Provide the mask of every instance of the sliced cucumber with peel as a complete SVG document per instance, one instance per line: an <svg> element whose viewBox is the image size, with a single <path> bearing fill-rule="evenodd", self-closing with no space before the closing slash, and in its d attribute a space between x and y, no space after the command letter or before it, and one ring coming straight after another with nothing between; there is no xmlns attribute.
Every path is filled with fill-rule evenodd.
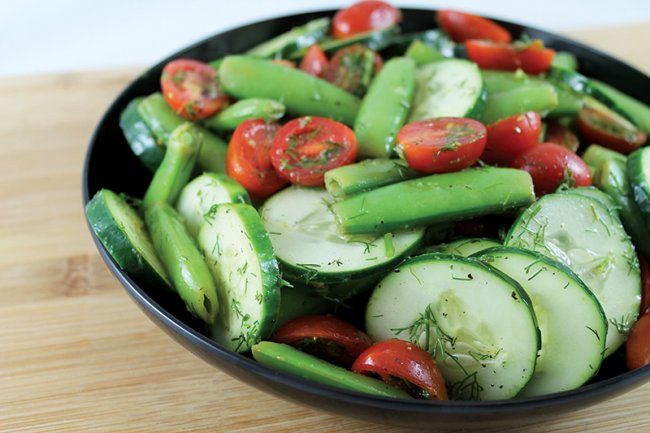
<svg viewBox="0 0 650 433"><path fill-rule="evenodd" d="M281 280L278 264L270 240L257 212L251 205L238 203L225 203L217 207L215 213L203 225L198 236L198 241L217 285L220 306L218 319L210 328L210 337L225 347L236 352L246 352L256 343L269 337L274 328L279 313Z"/></svg>
<svg viewBox="0 0 650 433"><path fill-rule="evenodd" d="M330 27L330 19L325 17L312 20L300 26L295 27L288 31L266 41L248 50L247 54L258 57L269 58L281 57L285 54L299 50L305 49L311 45L320 42L327 34Z"/></svg>
<svg viewBox="0 0 650 433"><path fill-rule="evenodd" d="M468 257L481 251L502 245L498 241L485 238L464 238L462 239L457 239L450 242L431 246L424 249L423 253L429 253L434 252L455 255L463 257Z"/></svg>
<svg viewBox="0 0 650 433"><path fill-rule="evenodd" d="M425 254L407 260L377 284L368 303L366 311L366 330L373 340L396 338L408 340L432 354L446 380L450 399L479 400L500 400L514 397L528 383L534 372L540 342L536 319L530 301L520 285L500 272L476 260L443 254Z"/></svg>
<svg viewBox="0 0 650 433"><path fill-rule="evenodd" d="M309 284L318 283L337 283L374 275L388 270L418 246L424 235L424 228L401 230L379 235L375 234L352 236L343 236L337 232L335 219L329 208L330 196L325 190L292 186L269 198L260 211L263 223L271 238L275 252L282 265L284 277L290 280Z"/></svg>
<svg viewBox="0 0 650 433"><path fill-rule="evenodd" d="M158 287L172 290L172 284L163 265L155 251L150 237L143 220L140 216L123 197L107 189L102 189L96 193L86 206L85 210L87 219L95 234L121 269L135 281L153 287Z"/></svg>
<svg viewBox="0 0 650 433"><path fill-rule="evenodd" d="M529 382L518 395L522 397L535 396L575 389L581 386L597 373L603 359L607 329L607 320L600 304L594 295L578 276L567 267L554 260L533 251L509 247L496 247L477 254L478 259L510 276L520 284L531 299L540 330L542 345L533 376Z"/></svg>
<svg viewBox="0 0 650 433"><path fill-rule="evenodd" d="M439 117L476 117L481 111L486 99L486 92L481 72L475 63L462 59L448 59L425 65L416 70L416 82L414 96L408 122L412 122Z"/></svg>
<svg viewBox="0 0 650 433"><path fill-rule="evenodd" d="M180 194L176 203L176 209L184 218L185 223L188 229L193 236L197 235L201 226L204 222L207 214L213 210L213 206L224 203L249 203L251 202L247 191L238 182L226 175L221 173L205 173L195 178L184 187Z"/></svg>
<svg viewBox="0 0 650 433"><path fill-rule="evenodd" d="M635 151L628 156L627 163L627 174L633 193L634 199L645 221L646 228L650 228L650 147L644 147Z"/></svg>
<svg viewBox="0 0 650 433"><path fill-rule="evenodd" d="M609 356L624 343L630 328L635 321L639 310L641 287L639 268L635 250L618 217L607 209L601 202L590 197L578 194L555 193L544 196L522 213L512 226L504 241L506 245L537 251L567 266L583 280L599 300L608 319L608 327L605 356Z"/></svg>

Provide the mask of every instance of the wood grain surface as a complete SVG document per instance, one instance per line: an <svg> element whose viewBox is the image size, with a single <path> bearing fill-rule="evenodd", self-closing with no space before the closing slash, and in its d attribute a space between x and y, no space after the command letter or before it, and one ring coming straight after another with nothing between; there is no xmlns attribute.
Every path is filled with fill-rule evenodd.
<svg viewBox="0 0 650 433"><path fill-rule="evenodd" d="M112 100L142 69L3 78L0 82L0 373L0 432L169 432L247 431L300 432L395 432L403 429L365 423L285 402L237 381L193 356L152 324L136 306L103 264L88 233L81 203L81 170L85 150L93 129ZM484 430L506 432L650 432L650 411L646 410L650 384L594 407L549 420L532 428ZM650 22L624 28L594 29L568 35L604 50L650 73Z"/></svg>

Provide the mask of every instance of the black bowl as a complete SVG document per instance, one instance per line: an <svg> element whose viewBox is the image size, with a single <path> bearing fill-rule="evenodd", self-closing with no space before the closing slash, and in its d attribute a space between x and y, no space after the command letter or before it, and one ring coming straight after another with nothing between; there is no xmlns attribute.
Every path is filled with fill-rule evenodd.
<svg viewBox="0 0 650 433"><path fill-rule="evenodd" d="M105 262L140 308L162 329L190 351L227 373L251 385L286 399L339 414L381 423L424 428L464 428L515 425L539 422L553 416L589 406L627 391L644 383L650 378L650 366L627 373L621 352L608 358L595 379L579 389L540 397L491 402L439 402L400 400L376 397L345 391L274 371L245 356L228 351L205 336L199 323L189 315L178 299L139 284L121 271L91 230L96 244ZM106 188L138 197L142 196L152 176L131 152L119 127L119 114L131 99L159 91L159 77L164 64L174 58L186 57L209 61L231 53L237 53L286 30L320 16L333 16L334 10L288 16L255 23L216 35L185 49L158 63L128 86L115 100L97 126L88 148L83 173L83 205L100 189ZM607 55L563 37L533 28L499 21L516 36L524 32L532 38L540 38L550 47L575 53L584 74L605 81L650 105L650 93L641 90L650 88L650 77ZM433 10L403 9L403 33L425 30L434 27Z"/></svg>

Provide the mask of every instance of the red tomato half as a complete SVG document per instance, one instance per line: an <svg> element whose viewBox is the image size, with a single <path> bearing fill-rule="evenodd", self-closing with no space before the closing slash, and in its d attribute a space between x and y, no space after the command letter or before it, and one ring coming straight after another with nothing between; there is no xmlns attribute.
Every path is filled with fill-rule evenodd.
<svg viewBox="0 0 650 433"><path fill-rule="evenodd" d="M314 116L307 116L291 120L279 130L273 142L271 153L271 162L281 177L293 183L305 186L322 186L324 182L324 173L328 170L354 162L357 151L357 141L354 132L347 126L339 122L326 118Z"/></svg>
<svg viewBox="0 0 650 433"><path fill-rule="evenodd" d="M207 64L199 61L187 59L180 59L169 62L163 69L161 77L161 87L163 95L169 106L181 116L189 120L200 120L212 116L228 104L229 98L221 89L216 70Z"/></svg>
<svg viewBox="0 0 650 433"><path fill-rule="evenodd" d="M328 59L323 51L318 45L314 44L309 47L307 51L300 64L300 69L314 76L321 77L324 73L328 63Z"/></svg>
<svg viewBox="0 0 650 433"><path fill-rule="evenodd" d="M527 171L531 176L533 181L536 195L539 196L553 192L565 181L572 186L590 186L592 182L590 169L580 157L563 146L553 143L539 143L515 159L510 166Z"/></svg>
<svg viewBox="0 0 650 433"><path fill-rule="evenodd" d="M287 182L278 175L272 165L270 153L273 140L280 127L279 123L268 123L261 119L251 119L241 123L235 130L230 140L226 157L226 171L228 175L239 182L249 193L254 198L264 198L281 189Z"/></svg>
<svg viewBox="0 0 650 433"><path fill-rule="evenodd" d="M532 74L539 74L549 69L555 55L555 51L551 49L545 48L541 40L535 40L526 44L510 44L496 43L489 41L472 39L465 42L468 58L478 64L480 68L513 71L520 68L527 73Z"/></svg>
<svg viewBox="0 0 650 433"><path fill-rule="evenodd" d="M335 39L346 38L357 34L388 27L401 21L402 18L400 10L386 2L373 0L367 0L358 2L344 9L338 11L335 15L332 22L332 34Z"/></svg>
<svg viewBox="0 0 650 433"><path fill-rule="evenodd" d="M397 135L396 141L398 148L403 154L410 167L416 170L428 173L440 173L458 171L475 164L483 152L486 144L487 132L485 126L478 121L467 118L456 118L448 117L444 118L431 119L407 124L400 129Z"/></svg>
<svg viewBox="0 0 650 433"><path fill-rule="evenodd" d="M501 120L487 126L487 141L486 146L481 158L486 164L493 164L506 165L512 162L517 156L538 144L542 126L541 118L538 113L532 111L515 115Z"/></svg>
<svg viewBox="0 0 650 433"><path fill-rule="evenodd" d="M587 143L596 143L625 154L629 154L634 150L641 146L646 142L647 136L644 132L637 130L633 125L615 118L603 112L589 108L583 108L578 115L578 128L581 136Z"/></svg>
<svg viewBox="0 0 650 433"><path fill-rule="evenodd" d="M366 92L374 74L376 74L383 65L383 61L380 55L362 44L355 44L336 51L327 65L323 78L328 81L349 92L358 96L363 96Z"/></svg>
<svg viewBox="0 0 650 433"><path fill-rule="evenodd" d="M439 26L446 31L455 42L463 42L469 39L482 39L500 43L509 43L512 39L511 35L508 30L491 20L478 16L454 10L441 10L437 12L437 21Z"/></svg>
<svg viewBox="0 0 650 433"><path fill-rule="evenodd" d="M447 400L448 397L444 379L436 363L430 354L411 343L401 340L393 339L375 343L358 357L352 366L352 371L368 375L377 375L384 381L405 391L414 397L424 398L434 400Z"/></svg>
<svg viewBox="0 0 650 433"><path fill-rule="evenodd" d="M636 322L631 329L626 342L626 359L627 369L632 370L650 364L650 314L644 314Z"/></svg>
<svg viewBox="0 0 650 433"><path fill-rule="evenodd" d="M546 122L546 132L544 141L559 144L574 152L578 150L580 143L576 135L568 128L557 122L551 120Z"/></svg>
<svg viewBox="0 0 650 433"><path fill-rule="evenodd" d="M303 351L341 366L350 367L356 358L373 343L369 336L352 325L333 316L325 315L309 315L296 318L281 326L272 337L272 341L291 345Z"/></svg>
<svg viewBox="0 0 650 433"><path fill-rule="evenodd" d="M640 315L650 312L650 267L646 259L640 254L638 254L639 265L641 274L642 289L640 311Z"/></svg>

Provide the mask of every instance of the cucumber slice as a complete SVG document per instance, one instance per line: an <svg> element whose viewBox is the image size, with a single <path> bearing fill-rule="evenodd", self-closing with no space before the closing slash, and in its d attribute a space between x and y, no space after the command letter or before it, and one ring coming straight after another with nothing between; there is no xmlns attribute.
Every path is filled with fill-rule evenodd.
<svg viewBox="0 0 650 433"><path fill-rule="evenodd" d="M501 246L499 242L491 239L483 238L464 238L451 241L451 242L438 245L434 245L425 249L422 253L427 253L434 252L454 255L464 257L468 257L481 251L491 248Z"/></svg>
<svg viewBox="0 0 650 433"><path fill-rule="evenodd" d="M165 153L165 147L155 139L151 131L138 112L137 108L143 98L139 97L132 100L122 112L120 116L120 126L131 149L138 158L150 171L154 172L161 163Z"/></svg>
<svg viewBox="0 0 650 433"><path fill-rule="evenodd" d="M544 196L526 210L515 222L506 237L505 245L533 250L541 253L566 265L582 279L599 300L608 319L608 327L605 356L609 356L624 343L628 332L635 320L639 309L641 284L638 264L634 248L616 215L608 211L606 207L597 200L580 194L555 193Z"/></svg>
<svg viewBox="0 0 650 433"><path fill-rule="evenodd" d="M486 98L486 92L481 72L475 63L461 59L448 59L425 65L416 71L416 82L412 110L409 117L408 122L418 121L438 117L476 117L481 111Z"/></svg>
<svg viewBox="0 0 650 433"><path fill-rule="evenodd" d="M533 376L530 381L519 394L519 396L536 396L574 389L586 383L598 370L602 362L607 328L607 320L600 304L593 294L577 275L564 265L540 254L532 251L509 247L497 247L478 253L478 259L513 278L522 286L531 299L540 330L542 345Z"/></svg>
<svg viewBox="0 0 650 433"><path fill-rule="evenodd" d="M619 207L615 202L610 195L593 186L587 186L585 187L580 187L572 188L565 190L559 191L560 193L577 194L582 195L593 198L598 201L602 204L611 212L617 214Z"/></svg>
<svg viewBox="0 0 650 433"><path fill-rule="evenodd" d="M85 210L88 221L97 237L121 269L129 275L134 280L151 287L159 287L172 290L172 284L161 261L157 256L143 220L137 212L129 205L125 199L108 189L101 189L88 203Z"/></svg>
<svg viewBox="0 0 650 433"><path fill-rule="evenodd" d="M216 210L212 206L224 203L251 203L248 193L238 182L226 175L221 173L205 173L194 179L185 186L181 192L176 203L176 209L183 217L186 225L190 233L196 237L201 226L204 222L207 214Z"/></svg>
<svg viewBox="0 0 650 433"><path fill-rule="evenodd" d="M318 18L303 25L299 26L266 41L248 50L247 54L258 57L268 58L275 57L280 58L286 53L295 52L293 51L304 49L322 40L328 34L330 26L330 18Z"/></svg>
<svg viewBox="0 0 650 433"><path fill-rule="evenodd" d="M446 380L451 399L494 400L512 398L524 387L533 374L540 344L536 319L528 297L518 283L496 270L476 260L441 254L427 254L407 260L379 283L371 295L366 312L366 331L376 341L395 338L408 340L433 354Z"/></svg>
<svg viewBox="0 0 650 433"><path fill-rule="evenodd" d="M276 254L282 266L284 275L288 280L302 282L308 284L345 282L350 280L373 275L388 270L417 247L425 234L422 228L401 230L379 235L342 236L337 232L335 219L329 208L330 195L322 189L303 188L294 186L281 191L268 199L260 211L264 225L269 233Z"/></svg>
<svg viewBox="0 0 650 433"><path fill-rule="evenodd" d="M390 26L385 28L357 34L348 38L336 39L327 39L317 43L326 54L331 54L343 48L357 44L362 44L375 51L380 51L391 44L399 31L398 26ZM301 58L305 55L308 46L301 48L289 53L286 57L292 60L297 60Z"/></svg>
<svg viewBox="0 0 650 433"><path fill-rule="evenodd" d="M633 193L635 201L645 221L646 227L650 228L650 147L644 147L633 152L628 156L627 163L627 174Z"/></svg>
<svg viewBox="0 0 650 433"><path fill-rule="evenodd" d="M217 285L220 304L219 315L217 320L210 329L211 338L231 350L238 352L245 352L258 342L269 337L275 325L279 312L281 279L278 264L273 252L273 248L256 210L250 205L238 203L227 203L218 206L212 218L208 219L199 232L198 241Z"/></svg>

